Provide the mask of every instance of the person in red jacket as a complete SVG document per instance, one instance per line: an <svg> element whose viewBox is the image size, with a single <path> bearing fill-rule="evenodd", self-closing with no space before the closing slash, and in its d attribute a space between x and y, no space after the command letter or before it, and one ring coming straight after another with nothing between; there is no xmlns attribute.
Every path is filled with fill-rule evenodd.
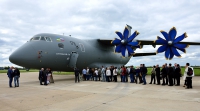
<svg viewBox="0 0 200 111"><path fill-rule="evenodd" d="M126 73L126 69L124 65L122 68L122 72L123 82L127 82L125 81L126 77L125 75Z"/></svg>

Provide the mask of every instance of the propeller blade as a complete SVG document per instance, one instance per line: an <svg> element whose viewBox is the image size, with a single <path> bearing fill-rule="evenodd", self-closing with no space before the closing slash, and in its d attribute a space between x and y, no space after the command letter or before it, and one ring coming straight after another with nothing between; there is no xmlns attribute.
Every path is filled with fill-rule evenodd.
<svg viewBox="0 0 200 111"><path fill-rule="evenodd" d="M128 53L128 57L129 57L133 54Z"/></svg>
<svg viewBox="0 0 200 111"><path fill-rule="evenodd" d="M116 39L112 41L112 44L117 45L121 43L121 40L117 39Z"/></svg>
<svg viewBox="0 0 200 111"><path fill-rule="evenodd" d="M164 31L160 31L165 38L167 42L168 40L169 42L169 37L168 33Z"/></svg>
<svg viewBox="0 0 200 111"><path fill-rule="evenodd" d="M122 56L125 57L126 47L122 46L121 51Z"/></svg>
<svg viewBox="0 0 200 111"><path fill-rule="evenodd" d="M123 34L124 35L124 39L127 40L128 39L129 31L127 27L125 27Z"/></svg>
<svg viewBox="0 0 200 111"><path fill-rule="evenodd" d="M174 44L173 46L180 49L184 49L188 47L190 45L184 44Z"/></svg>
<svg viewBox="0 0 200 111"><path fill-rule="evenodd" d="M115 51L116 52L120 53L121 51L121 49L123 45L122 44L118 44L120 45L116 46Z"/></svg>
<svg viewBox="0 0 200 111"><path fill-rule="evenodd" d="M165 57L168 61L170 53L170 48L169 46L165 52Z"/></svg>
<svg viewBox="0 0 200 111"><path fill-rule="evenodd" d="M115 33L119 36L122 41L124 38L121 32L116 31Z"/></svg>
<svg viewBox="0 0 200 111"><path fill-rule="evenodd" d="M186 49L176 48L179 50L185 53L186 53Z"/></svg>
<svg viewBox="0 0 200 111"><path fill-rule="evenodd" d="M170 55L169 60L171 60L174 56L174 54L170 48Z"/></svg>
<svg viewBox="0 0 200 111"><path fill-rule="evenodd" d="M130 48L132 47L127 45L126 48L128 51L128 53L133 54L134 52L132 48Z"/></svg>
<svg viewBox="0 0 200 111"><path fill-rule="evenodd" d="M174 43L180 42L181 41L185 38L187 37L186 33L183 34L175 39L173 42Z"/></svg>
<svg viewBox="0 0 200 111"><path fill-rule="evenodd" d="M139 45L139 42L129 42L128 45L135 46Z"/></svg>
<svg viewBox="0 0 200 111"><path fill-rule="evenodd" d="M131 42L139 33L136 31L128 38L128 42Z"/></svg>
<svg viewBox="0 0 200 111"><path fill-rule="evenodd" d="M160 53L166 51L168 47L167 45L163 45L161 46L157 49L157 53Z"/></svg>
<svg viewBox="0 0 200 111"><path fill-rule="evenodd" d="M175 27L174 27L170 29L169 34L169 40L173 41L175 39L177 32Z"/></svg>
<svg viewBox="0 0 200 111"><path fill-rule="evenodd" d="M175 47L171 47L173 54L178 57L182 57L181 56L178 51L177 51Z"/></svg>
<svg viewBox="0 0 200 111"><path fill-rule="evenodd" d="M142 48L142 46L138 45L133 47L139 48Z"/></svg>
<svg viewBox="0 0 200 111"><path fill-rule="evenodd" d="M159 44L168 44L167 41L158 36L156 41L155 42Z"/></svg>

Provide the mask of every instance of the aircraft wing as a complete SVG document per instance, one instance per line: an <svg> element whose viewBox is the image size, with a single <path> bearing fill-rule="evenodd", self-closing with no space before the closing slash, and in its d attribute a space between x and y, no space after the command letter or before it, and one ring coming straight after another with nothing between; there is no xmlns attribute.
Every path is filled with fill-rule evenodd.
<svg viewBox="0 0 200 111"><path fill-rule="evenodd" d="M140 45L161 45L163 44L156 43L155 44L153 40L136 40L136 41L140 42ZM178 42L179 44L183 44L194 45L200 45L200 42Z"/></svg>
<svg viewBox="0 0 200 111"><path fill-rule="evenodd" d="M139 44L143 46L144 45L151 45L155 48L156 45L161 45L163 44L154 43L154 40L136 40L136 41L141 43ZM98 42L105 44L106 45L113 46L115 45L111 44L111 41L113 40L107 39L98 39ZM200 45L200 42L178 42L179 44L183 44L194 45Z"/></svg>
<svg viewBox="0 0 200 111"><path fill-rule="evenodd" d="M156 52L151 52L149 53L135 53L133 56L133 57L146 56L156 55Z"/></svg>
<svg viewBox="0 0 200 111"><path fill-rule="evenodd" d="M107 39L97 39L98 41L99 42L106 45L113 46L115 45L111 44L111 41L113 40Z"/></svg>

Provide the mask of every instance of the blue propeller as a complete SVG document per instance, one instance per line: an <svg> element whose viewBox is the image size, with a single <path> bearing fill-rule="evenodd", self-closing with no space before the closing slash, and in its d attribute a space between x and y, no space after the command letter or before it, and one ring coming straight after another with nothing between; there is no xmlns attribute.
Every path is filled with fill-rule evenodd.
<svg viewBox="0 0 200 111"><path fill-rule="evenodd" d="M138 48L140 48L140 45L139 44L141 43L133 41L133 39L140 33L136 31L129 37L128 38L129 34L129 31L127 27L125 27L123 34L122 36L122 33L117 31L115 32L120 38L121 39L114 38L116 39L112 41L111 44L116 45L115 52L120 53L121 53L124 58L125 56L126 49L128 52L128 56L130 56L134 54L135 53L133 49L133 47Z"/></svg>
<svg viewBox="0 0 200 111"><path fill-rule="evenodd" d="M185 53L186 53L185 47L186 48L190 45L185 44L181 44L180 41L181 41L188 36L187 35L186 33L185 33L180 36L176 38L175 39L177 32L175 27L174 27L170 29L169 33L168 33L164 31L160 31L165 38L165 39L162 38L158 36L156 41L155 42L155 43L163 45L159 47L157 51L157 53L161 53L165 51L165 57L167 60L171 60L174 56L174 55L178 57L182 57L181 56L177 50L177 49Z"/></svg>

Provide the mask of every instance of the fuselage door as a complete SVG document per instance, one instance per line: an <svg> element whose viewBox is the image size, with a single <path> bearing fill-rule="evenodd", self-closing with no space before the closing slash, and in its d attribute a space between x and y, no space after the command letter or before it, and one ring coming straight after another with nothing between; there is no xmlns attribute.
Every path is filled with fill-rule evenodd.
<svg viewBox="0 0 200 111"><path fill-rule="evenodd" d="M71 52L71 55L69 63L69 67L73 68L76 67L77 60L78 56L78 53L76 52Z"/></svg>

